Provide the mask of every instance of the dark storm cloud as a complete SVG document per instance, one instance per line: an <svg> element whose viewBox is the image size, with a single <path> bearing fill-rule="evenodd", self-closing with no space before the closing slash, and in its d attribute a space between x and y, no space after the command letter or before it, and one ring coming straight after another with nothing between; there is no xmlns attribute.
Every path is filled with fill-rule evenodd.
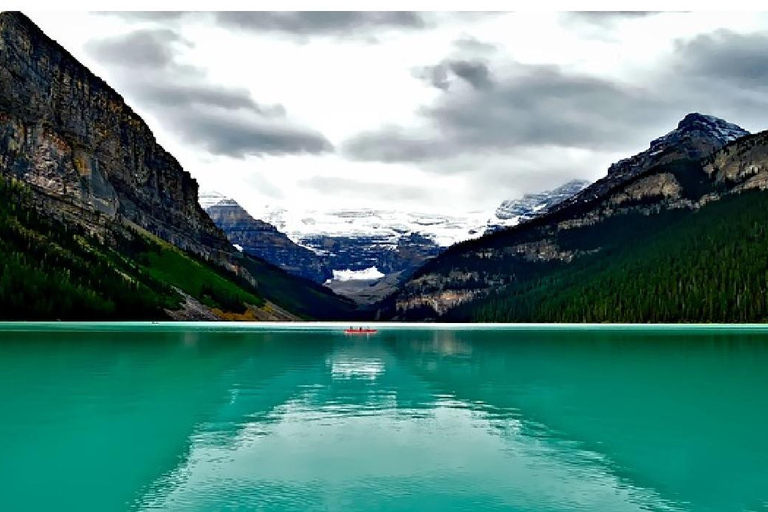
<svg viewBox="0 0 768 512"><path fill-rule="evenodd" d="M216 17L220 24L259 33L274 32L285 33L300 36L321 35L354 36L356 31L367 31L381 29L396 29L409 30L426 28L427 24L420 13L411 12L337 11L306 11L302 12L217 12Z"/></svg>
<svg viewBox="0 0 768 512"><path fill-rule="evenodd" d="M442 64L440 64L433 66L428 66L412 69L412 75L417 78L425 81L434 87L439 89L446 90L450 87L449 72L448 67Z"/></svg>
<svg viewBox="0 0 768 512"><path fill-rule="evenodd" d="M331 144L320 134L301 127L282 122L256 116L232 116L228 111L175 109L170 112L177 112L171 118L181 136L190 143L198 144L213 154L225 155L240 158L250 155L258 156L267 154L272 155L308 153L315 154L333 150Z"/></svg>
<svg viewBox="0 0 768 512"><path fill-rule="evenodd" d="M159 106L172 105L185 108L198 106L215 107L228 110L244 109L267 116L284 115L285 111L281 106L261 106L254 101L246 89L226 88L210 84L192 84L176 82L159 82L149 81L141 83L141 87L136 88L135 96L146 102Z"/></svg>
<svg viewBox="0 0 768 512"><path fill-rule="evenodd" d="M459 78L478 89L489 87L492 83L489 67L486 62L475 59L448 59L434 66L428 66L416 69L413 72L414 76L426 81L435 87L444 90L449 90L453 76Z"/></svg>
<svg viewBox="0 0 768 512"><path fill-rule="evenodd" d="M766 87L768 78L768 33L764 32L745 34L741 34L725 30L719 30L709 34L703 34L686 41L678 41L675 45L679 69L689 76L728 83L742 87Z"/></svg>
<svg viewBox="0 0 768 512"><path fill-rule="evenodd" d="M173 63L175 52L174 45L182 42L180 36L173 30L164 29L160 30L139 30L126 35L88 42L85 50L102 63L129 67L154 68L166 68Z"/></svg>
<svg viewBox="0 0 768 512"><path fill-rule="evenodd" d="M189 66L179 65L175 60L178 43L187 44L173 31L168 29L142 30L89 43L86 48L90 55L114 71L114 82L141 106L147 109L167 128L183 139L198 145L213 154L241 158L247 155L310 153L321 153L334 150L329 141L318 132L291 122L287 117L285 108L281 105L265 105L256 102L247 90L216 85L207 80L202 70Z"/></svg>
<svg viewBox="0 0 768 512"><path fill-rule="evenodd" d="M448 63L452 72L457 76L478 89L488 87L491 83L490 76L490 72L487 64L481 61L459 60L455 60Z"/></svg>
<svg viewBox="0 0 768 512"><path fill-rule="evenodd" d="M358 135L345 143L344 150L351 157L364 160L401 161L441 160L468 153L479 153L534 146L558 146L607 151L626 143L642 127L658 121L658 113L665 108L667 102L657 99L645 92L603 79L567 73L554 66L516 65L516 74L503 80L495 79L492 87L452 89L440 96L437 101L420 112L424 125L418 128L391 126Z"/></svg>

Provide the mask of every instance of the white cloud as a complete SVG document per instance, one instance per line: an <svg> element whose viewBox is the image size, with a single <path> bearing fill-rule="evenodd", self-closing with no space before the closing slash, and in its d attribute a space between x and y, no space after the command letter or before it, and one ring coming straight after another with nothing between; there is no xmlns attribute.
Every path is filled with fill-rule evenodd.
<svg viewBox="0 0 768 512"><path fill-rule="evenodd" d="M722 83L716 95L697 81L696 90L686 91L694 85L674 75L681 70L675 60L682 41L725 28L735 34L749 34L768 29L767 15L751 13L666 13L657 15L621 17L597 23L570 19L561 13L431 14L426 25L412 24L410 17L385 21L385 29L370 23L358 24L362 37L333 37L334 23L347 30L355 17L323 22L321 33L301 20L287 25L303 37L288 37L278 22L263 30L217 23L213 14L129 18L87 13L38 11L29 14L42 29L115 87L148 123L160 141L205 188L218 190L255 209L266 202L308 208L369 206L447 212L492 209L502 199L558 185L574 177L599 178L613 160L646 147L650 139L667 131L688 111L698 110L722 116L753 131L768 127L754 107L759 98L747 88L726 102ZM468 96L482 93L504 98L521 91L529 93L536 81L514 82L514 68L526 69L557 69L559 84L566 84L574 77L586 77L610 91L610 84L620 83L647 96L648 106L670 101L680 109L661 109L651 116L635 114L636 126L621 126L625 110L615 107L617 120L606 111L593 119L611 123L611 129L597 127L590 133L571 132L536 145L532 132L514 124L516 119L554 135L559 124L558 109L545 102L530 108L518 104L515 108L533 120L502 110L486 114L504 122L492 124L493 143L475 151L456 151L456 141L467 145L482 139L477 115L461 138L441 137L441 124L432 126L434 146L454 155L442 161L428 158L361 162L324 151L317 141L326 140L334 148L357 136L395 126L412 136L414 127L425 123L425 112L447 113L452 123L461 123L464 115L445 99L445 94L467 95L461 101L476 109L506 109L491 96ZM213 86L205 90L237 92L228 98L260 106L280 105L287 118L279 126L302 154L286 154L252 143L251 138L274 126L240 109L228 126L226 111L187 120L186 131L179 128L184 116L170 116L148 89L132 89L118 62L110 61L110 51L87 52L97 41L127 35L140 30L172 30L176 52L172 57L177 70L197 70L193 81ZM447 93L414 76L414 70L445 63L447 78L456 80ZM147 66L167 64L170 55L148 45L146 66L133 66L134 86L150 75ZM487 63L489 81L501 80L505 88L469 91L466 87L485 84L479 62ZM246 137L227 136L216 144L206 137L215 126L242 132ZM578 113L588 105L582 94L579 109L568 108L570 128L578 130ZM527 143L505 147L505 129ZM614 131L622 139L595 145L594 137L610 138ZM621 103L621 93L609 100ZM223 142L235 142L235 151Z"/></svg>

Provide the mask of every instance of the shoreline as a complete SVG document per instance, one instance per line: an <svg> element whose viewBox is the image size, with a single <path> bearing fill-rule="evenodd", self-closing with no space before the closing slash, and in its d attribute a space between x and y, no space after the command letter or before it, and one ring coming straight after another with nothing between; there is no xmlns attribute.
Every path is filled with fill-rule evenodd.
<svg viewBox="0 0 768 512"><path fill-rule="evenodd" d="M344 322L340 321L314 322L217 322L131 321L125 322L103 321L85 321L81 322L67 321L2 321L0 325L0 332L49 331L53 332L72 331L124 331L137 330L173 331L278 332L323 331L336 332L351 327L372 327L380 331L406 331L410 330L443 331L473 330L480 331L609 331L613 330L628 331L658 331L743 332L768 333L768 324L676 323L671 324L631 323L424 323L389 322Z"/></svg>

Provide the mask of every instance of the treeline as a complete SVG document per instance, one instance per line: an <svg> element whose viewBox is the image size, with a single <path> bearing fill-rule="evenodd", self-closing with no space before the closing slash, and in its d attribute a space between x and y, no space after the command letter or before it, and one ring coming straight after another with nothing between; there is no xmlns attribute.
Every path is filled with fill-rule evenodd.
<svg viewBox="0 0 768 512"><path fill-rule="evenodd" d="M89 237L81 230L43 216L31 207L30 191L24 184L13 180L0 179L0 320L78 320L99 319L112 320L146 318L164 318L163 307L179 304L170 288L152 279L133 279L121 274L120 270L133 272L108 249Z"/></svg>
<svg viewBox="0 0 768 512"><path fill-rule="evenodd" d="M110 241L101 242L78 228L40 214L32 206L31 192L25 184L12 179L0 178L0 320L146 320L167 318L166 309L177 309L183 299L173 288L179 288L207 305L224 311L243 312L249 303L258 306L264 303L256 289L232 275L160 241L127 231L110 233Z"/></svg>
<svg viewBox="0 0 768 512"><path fill-rule="evenodd" d="M456 308L447 320L491 322L763 322L768 320L768 192L750 191L710 203L697 211L671 210L652 215L634 214L616 216L606 223L564 232L559 241L563 247L577 250L600 246L598 253L581 256L571 263L550 266L544 271L522 268L517 280L500 287L491 296ZM493 263L513 265L510 261Z"/></svg>

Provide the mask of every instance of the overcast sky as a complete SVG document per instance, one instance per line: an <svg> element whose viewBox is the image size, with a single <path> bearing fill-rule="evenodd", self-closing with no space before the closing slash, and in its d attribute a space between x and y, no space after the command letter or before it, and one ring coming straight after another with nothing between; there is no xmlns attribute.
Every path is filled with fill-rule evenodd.
<svg viewBox="0 0 768 512"><path fill-rule="evenodd" d="M716 115L754 132L768 127L768 15L744 13L483 13L330 12L310 13L88 13L28 12L42 29L118 90L151 127L160 143L174 154L205 190L217 190L255 211L265 204L296 208L370 207L448 213L494 209L502 200L557 186L573 178L598 179L612 162L647 148L651 139L670 131L685 114L694 111Z"/></svg>

